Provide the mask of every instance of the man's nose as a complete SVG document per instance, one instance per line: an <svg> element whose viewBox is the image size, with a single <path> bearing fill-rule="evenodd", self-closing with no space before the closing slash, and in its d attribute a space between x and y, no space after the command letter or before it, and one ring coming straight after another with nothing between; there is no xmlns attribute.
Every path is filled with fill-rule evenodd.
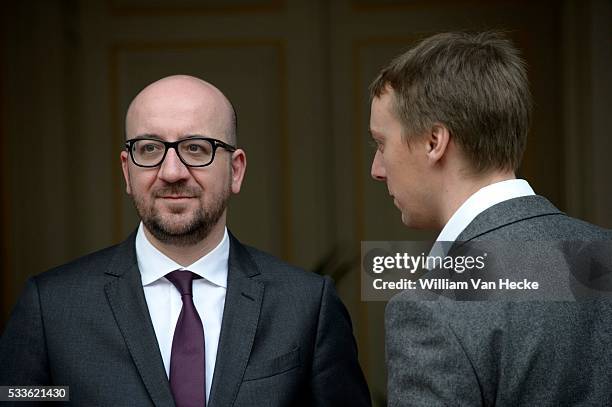
<svg viewBox="0 0 612 407"><path fill-rule="evenodd" d="M386 173L384 167L381 162L380 154L381 153L377 150L373 159L371 169L371 175L373 179L380 181L385 181L386 179Z"/></svg>
<svg viewBox="0 0 612 407"><path fill-rule="evenodd" d="M167 152L163 162L160 166L158 174L158 178L159 178L169 183L172 183L188 178L190 173L188 169L184 163L179 158L175 149L171 148Z"/></svg>

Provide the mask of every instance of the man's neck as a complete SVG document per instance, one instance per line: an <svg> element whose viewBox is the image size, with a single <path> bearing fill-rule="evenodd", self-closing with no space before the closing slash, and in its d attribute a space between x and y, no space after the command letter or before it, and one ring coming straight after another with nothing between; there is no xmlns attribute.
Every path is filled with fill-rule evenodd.
<svg viewBox="0 0 612 407"><path fill-rule="evenodd" d="M445 199L443 200L442 217L442 227L447 223L452 216L467 199L482 188L495 183L508 180L515 179L516 177L513 171L502 172L498 171L477 177L461 178L457 177L446 185L445 194Z"/></svg>
<svg viewBox="0 0 612 407"><path fill-rule="evenodd" d="M153 246L166 256L182 266L185 267L190 265L213 250L222 241L225 231L225 222L219 221L208 234L206 238L193 245L185 246L180 246L163 243L153 236L144 225L144 232L146 237Z"/></svg>

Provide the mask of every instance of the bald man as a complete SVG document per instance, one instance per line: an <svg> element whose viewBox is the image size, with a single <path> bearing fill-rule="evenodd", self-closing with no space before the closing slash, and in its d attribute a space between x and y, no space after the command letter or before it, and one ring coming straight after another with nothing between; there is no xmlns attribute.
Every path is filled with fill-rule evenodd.
<svg viewBox="0 0 612 407"><path fill-rule="evenodd" d="M360 368L349 316L329 279L294 268L269 255L241 244L226 228L227 204L231 195L239 193L246 169L246 152L236 147L236 120L234 110L227 98L215 86L191 76L168 76L146 87L131 102L126 117L126 145L120 156L127 192L132 198L141 222L136 231L120 244L79 259L30 279L0 340L0 385L68 385L72 405L97 406L311 406L370 405L369 392Z"/></svg>

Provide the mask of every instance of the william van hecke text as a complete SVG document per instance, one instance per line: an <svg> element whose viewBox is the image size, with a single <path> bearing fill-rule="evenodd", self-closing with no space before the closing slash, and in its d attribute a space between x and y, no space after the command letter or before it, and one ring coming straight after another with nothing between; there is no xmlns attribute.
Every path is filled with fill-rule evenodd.
<svg viewBox="0 0 612 407"><path fill-rule="evenodd" d="M535 281L530 281L526 279L516 281L505 278L498 279L498 281L489 281L474 278L467 281L454 281L450 279L422 279L416 280L406 279L402 279L398 281L385 281L382 279L375 279L373 282L373 288L379 290L413 290L417 289L428 290L539 290L539 283Z"/></svg>

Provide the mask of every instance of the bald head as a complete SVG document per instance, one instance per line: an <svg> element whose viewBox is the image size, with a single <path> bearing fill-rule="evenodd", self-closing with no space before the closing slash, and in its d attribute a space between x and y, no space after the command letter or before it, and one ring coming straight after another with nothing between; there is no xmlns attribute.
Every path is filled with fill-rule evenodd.
<svg viewBox="0 0 612 407"><path fill-rule="evenodd" d="M189 135L200 135L220 139L235 146L236 140L236 116L235 111L231 103L219 89L207 82L195 77L184 75L175 75L160 79L144 88L133 100L128 109L126 117L126 135L128 139L140 136L151 135L157 135L167 139L176 139Z"/></svg>

